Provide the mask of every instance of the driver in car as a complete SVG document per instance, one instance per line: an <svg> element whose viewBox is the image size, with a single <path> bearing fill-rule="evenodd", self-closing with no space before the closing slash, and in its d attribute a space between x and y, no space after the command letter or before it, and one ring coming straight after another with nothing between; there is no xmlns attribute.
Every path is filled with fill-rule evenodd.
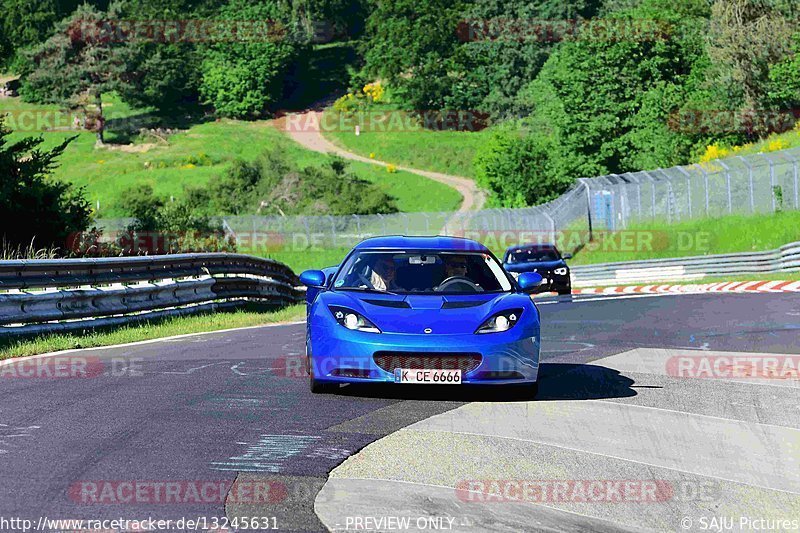
<svg viewBox="0 0 800 533"><path fill-rule="evenodd" d="M466 277L468 268L466 258L461 256L452 256L446 255L443 257L445 265L445 273L443 281L455 276L462 277Z"/></svg>
<svg viewBox="0 0 800 533"><path fill-rule="evenodd" d="M391 291L401 289L395 282L396 269L394 260L390 257L381 257L373 266L370 281L374 289L384 291Z"/></svg>

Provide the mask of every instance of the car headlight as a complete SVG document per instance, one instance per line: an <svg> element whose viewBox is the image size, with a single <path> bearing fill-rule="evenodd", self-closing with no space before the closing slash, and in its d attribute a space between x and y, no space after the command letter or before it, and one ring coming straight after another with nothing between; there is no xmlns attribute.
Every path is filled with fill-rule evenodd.
<svg viewBox="0 0 800 533"><path fill-rule="evenodd" d="M522 312L522 309L511 309L496 314L483 323L476 331L477 334L501 332L509 330L517 323Z"/></svg>
<svg viewBox="0 0 800 533"><path fill-rule="evenodd" d="M382 332L372 323L360 314L352 310L345 307L335 306L329 306L329 309L338 323L347 329L365 332L378 333Z"/></svg>
<svg viewBox="0 0 800 533"><path fill-rule="evenodd" d="M562 267L554 269L554 274L562 276L567 274L568 272L568 268L566 267Z"/></svg>

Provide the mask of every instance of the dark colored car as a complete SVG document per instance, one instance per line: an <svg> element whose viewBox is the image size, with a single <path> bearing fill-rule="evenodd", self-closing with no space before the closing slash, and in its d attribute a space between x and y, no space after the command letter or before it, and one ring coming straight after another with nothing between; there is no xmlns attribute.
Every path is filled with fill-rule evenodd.
<svg viewBox="0 0 800 533"><path fill-rule="evenodd" d="M561 254L554 244L531 244L511 247L506 250L503 260L503 266L514 278L518 277L522 273L528 272L539 273L544 279L537 292L556 292L561 295L571 294L570 270L565 260L572 258L571 254Z"/></svg>

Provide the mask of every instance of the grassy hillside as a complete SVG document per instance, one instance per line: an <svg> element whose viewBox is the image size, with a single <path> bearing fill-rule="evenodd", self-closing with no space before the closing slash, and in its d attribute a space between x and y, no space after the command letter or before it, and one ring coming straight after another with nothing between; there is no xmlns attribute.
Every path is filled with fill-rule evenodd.
<svg viewBox="0 0 800 533"><path fill-rule="evenodd" d="M364 124L358 137L348 121L337 120L337 112L327 110L325 123L332 126L323 132L324 136L336 144L353 152L368 157L374 154L374 158L394 164L473 178L475 175L472 163L477 149L486 139L489 134L488 130L476 131L436 131L413 127L415 123L404 111L376 108L364 116Z"/></svg>
<svg viewBox="0 0 800 533"><path fill-rule="evenodd" d="M202 185L216 175L223 174L230 163L237 158L253 159L264 149L277 145L301 166L324 164L329 156L306 150L290 140L269 121L250 122L230 120L207 121L200 115L183 115L191 111L177 111L169 116L155 116L148 110L134 110L112 97L103 105L109 119L106 148L95 148L95 135L82 130L64 154L54 176L87 188L87 196L95 206L100 202L99 217L117 217L125 215L118 207L119 196L132 185L146 183L152 185L157 194L180 196L185 185ZM406 172L388 173L385 169L364 163L352 163L351 169L362 178L378 184L389 194L397 198L400 210L411 212L457 208L462 198L456 191L442 184ZM12 138L42 134L48 148L77 133L69 130L71 119L59 112L57 107L26 104L16 98L0 99L0 113L10 113L6 124L17 131ZM137 122L156 121L178 129L178 133L159 137L151 135L133 137L124 131L134 118ZM60 132L51 130L60 126Z"/></svg>

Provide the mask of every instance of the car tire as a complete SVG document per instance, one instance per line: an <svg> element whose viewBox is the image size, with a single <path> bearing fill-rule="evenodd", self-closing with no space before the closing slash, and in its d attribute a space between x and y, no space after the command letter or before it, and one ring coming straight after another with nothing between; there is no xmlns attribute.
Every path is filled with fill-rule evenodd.
<svg viewBox="0 0 800 533"><path fill-rule="evenodd" d="M572 291L571 292L571 287L568 287L560 289L557 291L558 295L571 295Z"/></svg>
<svg viewBox="0 0 800 533"><path fill-rule="evenodd" d="M333 384L329 383L321 382L314 377L313 369L309 365L309 381L310 391L314 394L322 394L329 393L337 387L337 384Z"/></svg>
<svg viewBox="0 0 800 533"><path fill-rule="evenodd" d="M312 377L311 376L309 380L310 386L310 391L314 394L324 394L329 392L330 388L329 384L322 383Z"/></svg>

